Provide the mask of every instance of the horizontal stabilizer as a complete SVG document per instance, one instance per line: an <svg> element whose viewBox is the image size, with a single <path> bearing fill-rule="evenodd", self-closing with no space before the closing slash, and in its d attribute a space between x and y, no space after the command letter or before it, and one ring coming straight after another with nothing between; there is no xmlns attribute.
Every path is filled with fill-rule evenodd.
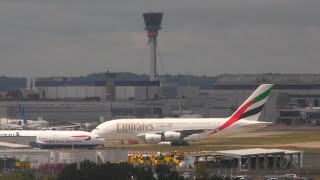
<svg viewBox="0 0 320 180"><path fill-rule="evenodd" d="M238 127L250 128L263 127L267 126L272 124L272 122L254 122L256 123L248 124L239 124Z"/></svg>

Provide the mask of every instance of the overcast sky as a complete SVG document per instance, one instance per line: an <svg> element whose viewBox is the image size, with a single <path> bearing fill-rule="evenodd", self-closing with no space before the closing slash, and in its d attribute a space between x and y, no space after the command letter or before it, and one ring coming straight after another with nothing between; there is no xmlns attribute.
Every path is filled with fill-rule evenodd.
<svg viewBox="0 0 320 180"><path fill-rule="evenodd" d="M210 75L225 73L318 73L320 68L320 0L315 0L0 0L0 75L15 76L70 76L85 75L89 73L106 71L121 72L149 73L149 60L147 42L142 13L148 11L164 11L164 16L162 23L163 28L159 33L158 41L160 55L163 63L159 68L160 73Z"/></svg>

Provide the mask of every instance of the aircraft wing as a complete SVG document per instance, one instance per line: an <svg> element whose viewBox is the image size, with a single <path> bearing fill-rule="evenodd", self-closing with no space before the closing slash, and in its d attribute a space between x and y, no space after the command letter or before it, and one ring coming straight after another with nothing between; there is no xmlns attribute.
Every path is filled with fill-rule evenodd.
<svg viewBox="0 0 320 180"><path fill-rule="evenodd" d="M199 129L193 130L189 129L191 130L177 130L173 132L178 132L182 134L183 135L190 136L190 135L202 133L206 131L207 130L208 130L210 129ZM210 131L211 130L212 130L211 128Z"/></svg>
<svg viewBox="0 0 320 180"><path fill-rule="evenodd" d="M38 126L39 128L39 124L35 124L33 125L23 126L21 127L25 130L33 130L37 129Z"/></svg>
<svg viewBox="0 0 320 180"><path fill-rule="evenodd" d="M71 128L80 128L80 126L78 125L66 125L64 126L51 126L42 128L42 130L61 130Z"/></svg>
<svg viewBox="0 0 320 180"><path fill-rule="evenodd" d="M208 130L214 130L212 129L176 129L178 130L173 130L169 132L176 132L181 133L182 137L184 138L190 136L194 134L197 134L202 133ZM158 132L154 132L146 133L139 134L136 136L140 138L143 137L147 134L152 134L165 135L163 134L167 131L156 131Z"/></svg>
<svg viewBox="0 0 320 180"><path fill-rule="evenodd" d="M15 125L5 124L1 124L0 126L0 130L23 130L23 127L19 125Z"/></svg>

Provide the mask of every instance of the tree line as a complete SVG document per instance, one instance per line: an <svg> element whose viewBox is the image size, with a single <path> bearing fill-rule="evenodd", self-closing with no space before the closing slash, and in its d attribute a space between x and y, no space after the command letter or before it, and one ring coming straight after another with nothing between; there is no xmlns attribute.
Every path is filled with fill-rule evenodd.
<svg viewBox="0 0 320 180"><path fill-rule="evenodd" d="M215 76L205 76L207 75L198 76L187 74L178 74L176 75L167 74L163 75L160 75L159 78L166 81L171 82L176 82L178 85L183 86L197 86L201 88L199 89L212 89L215 81L216 81L217 77ZM22 88L26 88L26 78L21 78L1 76L0 79L0 91L5 91ZM119 72L121 73L117 73L116 80L121 81L145 81L149 80L149 76L146 74L137 74L129 72ZM65 77L65 79L77 80L84 81L101 81L105 80L105 73L101 72L99 73L95 73L89 74L85 76L73 77Z"/></svg>
<svg viewBox="0 0 320 180"><path fill-rule="evenodd" d="M217 76L207 76L205 75L199 76L188 74L179 74L175 75L167 74L163 74L165 75L160 75L158 79L163 80L170 82L176 82L178 85L183 86L197 86L201 88L199 89L212 89L215 82L217 78ZM149 76L146 74L138 74L127 72L119 72L121 73L117 73L116 80L122 81L144 81L149 80ZM101 73L93 73L86 76L78 77L77 78L77 79L88 80L105 80L105 73L99 72Z"/></svg>
<svg viewBox="0 0 320 180"><path fill-rule="evenodd" d="M203 163L197 164L192 175L186 178L182 176L183 172L179 172L167 164L160 164L154 168L149 165L141 165L135 166L126 162L114 163L109 162L102 164L98 164L92 161L88 160L84 160L78 164L69 164L64 167L61 172L57 173L45 172L41 172L41 170L33 169L22 169L6 174L0 174L0 179L21 180L194 180L194 178L197 180L231 180L231 177L220 177L210 173ZM238 180L237 178L232 180Z"/></svg>

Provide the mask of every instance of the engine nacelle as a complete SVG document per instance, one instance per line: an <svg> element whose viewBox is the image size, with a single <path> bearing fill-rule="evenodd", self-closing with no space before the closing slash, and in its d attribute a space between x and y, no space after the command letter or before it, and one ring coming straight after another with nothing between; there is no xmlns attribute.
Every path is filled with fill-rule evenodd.
<svg viewBox="0 0 320 180"><path fill-rule="evenodd" d="M157 144L161 142L161 135L155 134L146 134L145 137L146 143L152 143Z"/></svg>
<svg viewBox="0 0 320 180"><path fill-rule="evenodd" d="M181 140L181 133L175 132L164 132L164 138L166 141Z"/></svg>

